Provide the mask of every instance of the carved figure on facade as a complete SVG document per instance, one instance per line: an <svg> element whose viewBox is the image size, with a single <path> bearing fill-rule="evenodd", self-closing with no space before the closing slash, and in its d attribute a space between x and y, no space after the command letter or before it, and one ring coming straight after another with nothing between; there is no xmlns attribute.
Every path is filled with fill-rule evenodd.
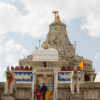
<svg viewBox="0 0 100 100"><path fill-rule="evenodd" d="M71 78L71 84L70 82L71 90L71 94L76 94L74 93L79 94L79 75L77 69L77 67L75 65L73 72L73 74Z"/></svg>
<svg viewBox="0 0 100 100"><path fill-rule="evenodd" d="M7 70L6 72L5 70L5 75L7 79L6 78L5 87L5 92L3 93L8 94L13 94L14 92L14 90L15 92L17 88L16 81L14 78L15 77L15 73L13 73L10 69L8 65ZM13 78L12 82L8 85L10 75L11 73Z"/></svg>

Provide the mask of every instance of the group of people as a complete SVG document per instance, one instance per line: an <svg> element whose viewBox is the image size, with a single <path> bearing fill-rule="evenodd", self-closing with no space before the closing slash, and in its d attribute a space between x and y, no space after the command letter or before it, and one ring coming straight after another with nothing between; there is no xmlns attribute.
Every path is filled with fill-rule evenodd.
<svg viewBox="0 0 100 100"><path fill-rule="evenodd" d="M37 87L35 91L36 97L37 95L37 100L41 100L41 94L43 99L44 100L50 100L50 96L51 92L47 89L47 86L45 86L44 82L42 88L40 88L40 85L37 85Z"/></svg>

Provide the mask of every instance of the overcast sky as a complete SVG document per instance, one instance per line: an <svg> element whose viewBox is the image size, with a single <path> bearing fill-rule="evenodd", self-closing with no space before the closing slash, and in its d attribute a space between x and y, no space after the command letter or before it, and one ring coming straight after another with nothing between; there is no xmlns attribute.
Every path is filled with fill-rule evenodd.
<svg viewBox="0 0 100 100"><path fill-rule="evenodd" d="M35 48L35 46L39 47L39 39L41 39L41 44L45 41L47 33L49 32L49 24L53 22L54 20L54 16L52 13L53 10L58 10L59 12L60 20L64 23L65 23L67 27L66 28L70 42L74 45L74 41L76 41L76 54L82 56L86 59L92 60L93 64L93 69L94 67L97 74L96 80L94 81L99 81L100 83L100 0L1 0L0 3L0 82L6 81L3 75L5 70L7 66L14 66L14 67L18 65L18 60L23 58L33 53L33 51Z"/></svg>

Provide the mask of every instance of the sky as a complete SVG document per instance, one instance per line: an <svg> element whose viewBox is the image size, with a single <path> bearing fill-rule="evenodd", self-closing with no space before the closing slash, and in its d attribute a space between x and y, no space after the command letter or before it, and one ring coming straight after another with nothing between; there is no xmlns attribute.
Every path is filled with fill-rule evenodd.
<svg viewBox="0 0 100 100"><path fill-rule="evenodd" d="M14 67L18 65L18 60L21 59L25 58L29 55L32 54L36 46L38 47L39 45L39 38L41 41L41 45L42 45L46 38L47 34L49 31L49 27L50 23L54 22L54 14L51 12L56 10L59 12L60 20L64 23L65 23L67 27L66 28L70 42L74 45L74 41L76 41L76 54L82 56L86 59L92 60L92 64L94 69L97 74L95 81L100 83L100 0L1 0L0 3L0 82L5 82L6 80L3 75L5 72L7 66L14 66Z"/></svg>

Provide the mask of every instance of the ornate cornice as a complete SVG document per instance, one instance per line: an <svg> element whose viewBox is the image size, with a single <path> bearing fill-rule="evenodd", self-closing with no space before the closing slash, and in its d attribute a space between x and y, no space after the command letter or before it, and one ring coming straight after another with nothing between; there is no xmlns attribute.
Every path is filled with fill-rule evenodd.
<svg viewBox="0 0 100 100"><path fill-rule="evenodd" d="M18 67L17 65L15 68L12 66L11 65L11 70L15 71L19 70L28 71L32 71L33 69L31 66L30 69L27 65L25 68L22 66Z"/></svg>

